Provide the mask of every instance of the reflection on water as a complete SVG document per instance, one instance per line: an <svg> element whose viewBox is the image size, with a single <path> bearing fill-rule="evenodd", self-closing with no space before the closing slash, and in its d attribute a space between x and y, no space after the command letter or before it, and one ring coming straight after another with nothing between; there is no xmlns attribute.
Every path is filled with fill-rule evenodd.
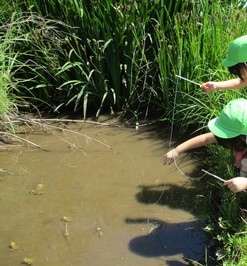
<svg viewBox="0 0 247 266"><path fill-rule="evenodd" d="M163 153L167 145L164 140L169 138L163 131L143 130L137 132L133 129L92 125L88 124L76 125L72 124L73 130L97 139L97 142L75 133L45 134L36 132L27 136L28 140L40 145L43 149L20 147L14 147L0 151L1 167L11 173L1 173L0 180L0 234L0 261L6 266L20 265L23 258L33 258L34 265L67 266L141 265L145 266L154 265L187 265L185 257L196 261L204 256L205 238L196 228L196 216L188 210L188 202L193 202L197 190L172 166L162 166ZM184 171L190 171L195 162L187 159L183 165ZM19 248L13 251L9 249L10 242L15 242ZM38 184L42 184L41 193L32 193Z"/></svg>

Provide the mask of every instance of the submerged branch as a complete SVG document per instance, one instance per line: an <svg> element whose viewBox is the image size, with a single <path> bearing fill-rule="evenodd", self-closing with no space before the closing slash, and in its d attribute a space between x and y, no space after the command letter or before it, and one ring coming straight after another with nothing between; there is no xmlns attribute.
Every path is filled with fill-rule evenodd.
<svg viewBox="0 0 247 266"><path fill-rule="evenodd" d="M0 172L3 173L11 174L12 176L13 173L8 171L1 168L0 167Z"/></svg>
<svg viewBox="0 0 247 266"><path fill-rule="evenodd" d="M98 122L94 121L82 120L66 119L33 119L34 121L41 122L54 122L71 123L86 123L98 125L105 126L113 126L113 124L107 123ZM119 127L119 125L114 125L115 127Z"/></svg>
<svg viewBox="0 0 247 266"><path fill-rule="evenodd" d="M37 127L41 129L43 131L57 135L59 138L58 131L75 134L87 138L91 142L95 142L100 144L108 148L108 149L112 149L112 147L101 141L84 134L71 129L66 125L64 123L86 123L84 122L105 126L109 126L112 124L89 121L80 120L66 119L41 119L31 118L27 116L19 115L10 115L9 117L12 122L16 123L14 124L21 123L27 126L32 130L33 127ZM4 135L11 136L13 140L17 140L17 141L29 144L35 147L43 149L42 148L42 147L30 141L20 137L14 134L6 132L1 132L0 130L0 135ZM55 122L53 123L63 122L62 126L58 126L49 124L48 122ZM67 142L70 142L66 140L61 137L61 138Z"/></svg>
<svg viewBox="0 0 247 266"><path fill-rule="evenodd" d="M0 131L0 135L5 136L11 137L13 140L13 141L16 140L20 142L23 142L31 145L35 147L43 149L41 148L42 147L26 139L20 137L16 135L11 133L5 132Z"/></svg>

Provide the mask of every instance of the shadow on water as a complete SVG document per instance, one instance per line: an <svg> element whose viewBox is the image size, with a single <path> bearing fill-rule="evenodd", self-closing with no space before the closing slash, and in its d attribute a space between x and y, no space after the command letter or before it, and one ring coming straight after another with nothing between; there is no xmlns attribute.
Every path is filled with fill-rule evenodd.
<svg viewBox="0 0 247 266"><path fill-rule="evenodd" d="M197 261L202 259L202 255L204 251L203 246L205 242L205 237L196 227L196 222L175 223L173 224L165 222L159 221L155 221L151 219L151 223L156 223L156 228L152 230L149 234L133 238L129 243L129 249L133 252L139 255L146 257L160 257L161 261L163 256L167 258L175 255L182 254L183 258L189 260L193 260ZM166 265L185 265L184 262L179 261L174 259L166 260ZM134 223L135 221L127 219L126 220L127 223ZM141 219L137 219L136 223L139 223ZM150 220L146 222L150 222Z"/></svg>
<svg viewBox="0 0 247 266"><path fill-rule="evenodd" d="M148 204L152 204L169 205L169 207L179 209L187 210L193 212L197 211L193 209L195 200L198 195L198 190L194 187L179 186L175 184L171 184L167 183L168 184L150 185L141 185L138 187L141 191L136 194L136 199L141 203Z"/></svg>
<svg viewBox="0 0 247 266"><path fill-rule="evenodd" d="M162 220L150 218L126 218L125 221L128 224L151 224L153 226L148 234L135 237L129 243L129 247L130 251L140 256L149 257L155 257L162 260L162 256L166 258L165 265L173 266L192 265L198 265L199 262L203 263L205 259L204 255L205 253L207 238L200 228L199 229L198 221L194 221L174 223L170 223ZM158 185L139 185L140 192L136 194L137 201L144 204L165 205L169 206L169 208L185 211L185 210L194 212L193 207L195 198L198 194L198 189L194 187L179 186L172 184L160 184ZM177 260L173 257L180 254L182 254L184 261Z"/></svg>

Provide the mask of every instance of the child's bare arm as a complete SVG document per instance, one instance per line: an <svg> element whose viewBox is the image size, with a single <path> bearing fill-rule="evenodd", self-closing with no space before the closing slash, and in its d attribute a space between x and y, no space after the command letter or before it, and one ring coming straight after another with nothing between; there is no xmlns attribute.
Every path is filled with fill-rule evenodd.
<svg viewBox="0 0 247 266"><path fill-rule="evenodd" d="M236 89L241 88L247 85L247 78L246 78L243 80L240 79L240 78L231 79L231 80L216 82L210 81L205 83L201 85L201 88L206 92L210 92L216 90L225 90Z"/></svg>
<svg viewBox="0 0 247 266"><path fill-rule="evenodd" d="M201 147L209 144L216 143L217 141L213 133L209 132L211 133L206 133L195 137L188 140L179 145L174 149L171 150L164 155L164 164L169 164L173 162L179 155L179 154L187 151L193 149Z"/></svg>

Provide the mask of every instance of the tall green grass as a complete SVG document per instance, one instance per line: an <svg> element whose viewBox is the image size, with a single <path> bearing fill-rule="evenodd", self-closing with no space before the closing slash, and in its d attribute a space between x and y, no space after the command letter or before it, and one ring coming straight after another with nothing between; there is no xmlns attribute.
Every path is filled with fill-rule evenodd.
<svg viewBox="0 0 247 266"><path fill-rule="evenodd" d="M191 125L196 125L203 128L211 118L217 116L224 105L230 100L239 97L246 97L246 90L224 91L218 91L211 93L204 93L198 86L182 80L176 80L174 75L176 74L197 82L202 83L211 80L217 81L232 78L228 73L228 69L221 67L221 62L226 56L229 43L234 39L247 33L246 28L247 18L244 11L236 8L236 4L229 5L221 1L210 1L207 0L196 3L190 12L178 13L174 21L175 34L170 39L170 46L176 49L172 61L175 62L171 71L174 82L173 89L177 86L178 93L176 108L176 119L185 131Z"/></svg>
<svg viewBox="0 0 247 266"><path fill-rule="evenodd" d="M171 119L175 93L177 94L176 113L175 119L185 131L190 124L204 125L206 120L216 115L226 101L234 97L239 97L238 92L227 92L204 94L201 89L183 81L178 81L174 74L179 74L185 77L202 82L209 79L220 80L228 77L226 69L222 69L220 63L225 56L227 47L231 40L245 33L246 18L244 10L239 8L236 1L211 1L207 0L198 2L192 0L182 1L167 1L163 0L141 1L133 1L121 0L117 2L110 0L99 1L39 0L34 1L26 0L21 2L5 0L6 9L12 16L4 16L2 28L15 35L14 51L19 53L19 58L23 65L15 76L29 81L17 87L19 94L28 98L37 106L50 111L62 111L65 107L81 113L85 119L88 111L93 109L95 115L99 116L102 111L111 112L122 110L132 113L135 117L148 116L150 110L158 110L163 113L165 119Z"/></svg>
<svg viewBox="0 0 247 266"><path fill-rule="evenodd" d="M16 85L16 81L13 77L15 69L16 69L17 63L18 54L14 53L13 48L11 42L12 41L7 38L12 37L7 34L4 34L4 38L1 34L1 27L0 30L0 40L5 40L0 42L0 131L6 131L12 128L12 123L8 119L8 115L9 113L17 110L18 100L17 102L17 97L14 96L14 93Z"/></svg>
<svg viewBox="0 0 247 266"><path fill-rule="evenodd" d="M11 108L11 103L9 95L11 90L11 67L12 67L15 60L15 58L10 57L11 55L11 51L8 51L8 47L3 45L0 45L0 52L1 50L0 57L0 116L5 114L8 113Z"/></svg>

